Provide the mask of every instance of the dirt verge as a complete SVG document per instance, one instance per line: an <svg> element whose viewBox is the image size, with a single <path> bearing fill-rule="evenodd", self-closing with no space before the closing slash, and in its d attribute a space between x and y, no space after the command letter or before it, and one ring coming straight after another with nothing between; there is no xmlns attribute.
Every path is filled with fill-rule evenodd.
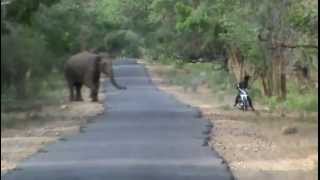
<svg viewBox="0 0 320 180"><path fill-rule="evenodd" d="M65 96L62 104L52 105L49 106L44 105L39 108L23 112L2 113L1 116L5 118L9 117L16 122L12 127L1 128L1 175L5 174L9 170L15 169L20 162L31 155L42 150L43 147L50 143L55 143L58 139L62 140L71 135L73 135L81 132L82 127L88 123L90 118L98 115L104 112L104 108L103 104L105 97L104 89L101 89L99 96L100 101L98 103L89 101L89 89L83 88L82 92L85 100L82 102L69 102ZM65 90L65 95L67 95L67 91ZM104 82L104 79L100 80Z"/></svg>
<svg viewBox="0 0 320 180"><path fill-rule="evenodd" d="M302 113L292 112L284 114L280 112L271 112L265 107L260 105L256 105L257 112L242 112L230 106L234 100L232 96L226 96L222 99L218 98L205 86L199 87L197 93L186 91L184 88L169 84L165 76L169 66L150 64L142 60L139 62L145 64L154 83L162 90L173 95L181 101L200 108L204 117L210 120L213 124L213 128L210 135L211 139L209 145L215 149L227 162L235 178L241 180L300 180L305 179L312 180L318 179L317 165L318 163L318 127L317 123L318 113Z"/></svg>

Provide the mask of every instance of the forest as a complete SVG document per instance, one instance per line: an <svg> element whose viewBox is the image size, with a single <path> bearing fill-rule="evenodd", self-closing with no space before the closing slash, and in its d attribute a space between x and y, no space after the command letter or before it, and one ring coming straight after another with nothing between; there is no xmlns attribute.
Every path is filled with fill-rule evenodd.
<svg viewBox="0 0 320 180"><path fill-rule="evenodd" d="M191 69L191 75L196 78L205 72L205 80L214 88L219 87L221 91L227 91L234 88L234 84L242 79L246 75L253 76L252 94L254 98L262 100L274 108L281 106L297 110L317 111L318 105L318 2L314 0L208 0L70 0L1 0L1 104L8 105L44 97L48 92L63 86L63 64L70 55L83 50L95 49L99 51L105 51L119 57L141 58L155 62L173 64L178 70ZM184 79L175 83L191 83Z"/></svg>

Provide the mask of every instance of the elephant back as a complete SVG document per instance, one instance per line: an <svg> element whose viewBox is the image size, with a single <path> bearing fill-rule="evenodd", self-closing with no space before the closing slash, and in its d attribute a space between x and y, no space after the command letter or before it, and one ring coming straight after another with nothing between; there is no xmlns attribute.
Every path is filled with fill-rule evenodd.
<svg viewBox="0 0 320 180"><path fill-rule="evenodd" d="M66 61L65 66L65 74L67 78L69 78L82 82L86 81L86 80L88 76L92 76L95 71L96 74L97 68L97 64L98 62L96 61L98 56L95 54L88 52L82 52L72 56Z"/></svg>

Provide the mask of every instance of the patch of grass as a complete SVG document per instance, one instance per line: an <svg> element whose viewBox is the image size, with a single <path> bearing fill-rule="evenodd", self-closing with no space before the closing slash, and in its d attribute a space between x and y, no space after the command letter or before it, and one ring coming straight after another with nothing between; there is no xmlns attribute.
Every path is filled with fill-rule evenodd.
<svg viewBox="0 0 320 180"><path fill-rule="evenodd" d="M287 96L286 100L282 101L280 101L275 97L261 97L261 102L262 102L268 106L272 110L280 109L290 111L299 111L314 112L318 112L318 96L317 92L309 92L301 94L294 91L288 93Z"/></svg>
<svg viewBox="0 0 320 180"><path fill-rule="evenodd" d="M289 110L303 110L309 112L317 112L318 110L318 94L315 92L316 93L299 94L293 93L289 93L287 97L287 100L284 102L286 106Z"/></svg>
<svg viewBox="0 0 320 180"><path fill-rule="evenodd" d="M35 109L32 111L16 111L7 113L5 112L1 112L1 128L9 128L7 129L14 128L24 128L28 126L29 124L34 123L32 124L42 125L45 123L44 118L44 116L40 116ZM45 116L45 118L48 118L48 116Z"/></svg>
<svg viewBox="0 0 320 180"><path fill-rule="evenodd" d="M218 63L214 64L214 63L180 63L176 61L177 63L173 64L173 69L167 73L167 77L171 83L177 85L182 86L185 88L190 88L195 89L202 84L207 83L209 88L215 93L221 92L226 93L234 93L233 81L230 77L228 73L224 70L220 68L216 68L221 65Z"/></svg>
<svg viewBox="0 0 320 180"><path fill-rule="evenodd" d="M8 115L3 113L1 113L1 128L11 128L15 127L18 122L19 122L17 118L13 117L12 115Z"/></svg>
<svg viewBox="0 0 320 180"><path fill-rule="evenodd" d="M164 65L173 65L178 61L175 59L171 58L164 55L160 55L157 60L155 60L156 62Z"/></svg>
<svg viewBox="0 0 320 180"><path fill-rule="evenodd" d="M59 104L63 100L66 93L66 90L63 78L60 75L54 74L45 79L40 82L31 82L28 87L28 89L33 91L29 96L23 99L19 99L11 93L9 89L5 91L2 91L1 98L1 128L13 128L19 126L24 127L22 126L26 125L31 121L39 123L39 124L43 123L36 114L26 117L17 114L25 114L35 112L43 106L48 105Z"/></svg>
<svg viewBox="0 0 320 180"><path fill-rule="evenodd" d="M61 75L57 74L53 74L49 76L44 80L34 79L29 82L27 87L29 92L27 97L20 99L12 93L12 89L9 89L2 91L1 98L1 112L16 111L27 111L35 108L44 104L56 104L60 102L63 98L65 93L65 84L64 80Z"/></svg>
<svg viewBox="0 0 320 180"><path fill-rule="evenodd" d="M231 110L233 108L229 105L223 105L219 107L221 109L227 111Z"/></svg>
<svg viewBox="0 0 320 180"><path fill-rule="evenodd" d="M215 92L215 97L216 97L218 101L223 102L225 98L224 99L225 95L225 92L221 91L220 91L216 93Z"/></svg>
<svg viewBox="0 0 320 180"><path fill-rule="evenodd" d="M251 97L255 100L269 107L271 111L279 110L290 111L299 111L314 112L318 112L318 95L317 90L313 89L306 89L302 91L300 87L292 81L288 80L287 85L288 92L287 95L286 100L282 101L279 100L275 97L267 97L263 95L262 94L260 89L262 89L261 84L261 82L257 81L253 84L251 89L249 92Z"/></svg>
<svg viewBox="0 0 320 180"><path fill-rule="evenodd" d="M289 91L287 95L286 105L288 109L297 110L301 110L309 112L317 112L318 110L318 91L315 89L308 89L301 91L299 86L295 84L291 83L289 83L288 86Z"/></svg>

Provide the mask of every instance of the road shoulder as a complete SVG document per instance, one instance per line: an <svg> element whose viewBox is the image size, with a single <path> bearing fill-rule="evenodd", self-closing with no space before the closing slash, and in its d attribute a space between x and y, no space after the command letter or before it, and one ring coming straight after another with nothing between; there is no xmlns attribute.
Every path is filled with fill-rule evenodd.
<svg viewBox="0 0 320 180"><path fill-rule="evenodd" d="M213 124L213 128L211 132L211 140L209 144L226 160L232 172L236 178L242 180L259 179L263 180L276 179L288 179L292 180L309 179L317 179L318 150L318 139L317 135L318 129L316 122L309 122L301 121L299 117L288 115L285 118L278 114L265 111L263 106L258 106L258 113L248 112L244 113L234 109L222 109L233 100L232 96L224 98L224 101L218 101L206 87L200 87L197 93L187 91L181 87L175 85L169 84L163 75L169 67L162 65L149 64L144 61L139 62L145 64L154 83L162 90L173 95L182 102L198 107L202 111L203 117L209 119ZM298 132L291 134L286 134L283 132L285 127L295 127ZM314 118L317 118L317 113Z"/></svg>

